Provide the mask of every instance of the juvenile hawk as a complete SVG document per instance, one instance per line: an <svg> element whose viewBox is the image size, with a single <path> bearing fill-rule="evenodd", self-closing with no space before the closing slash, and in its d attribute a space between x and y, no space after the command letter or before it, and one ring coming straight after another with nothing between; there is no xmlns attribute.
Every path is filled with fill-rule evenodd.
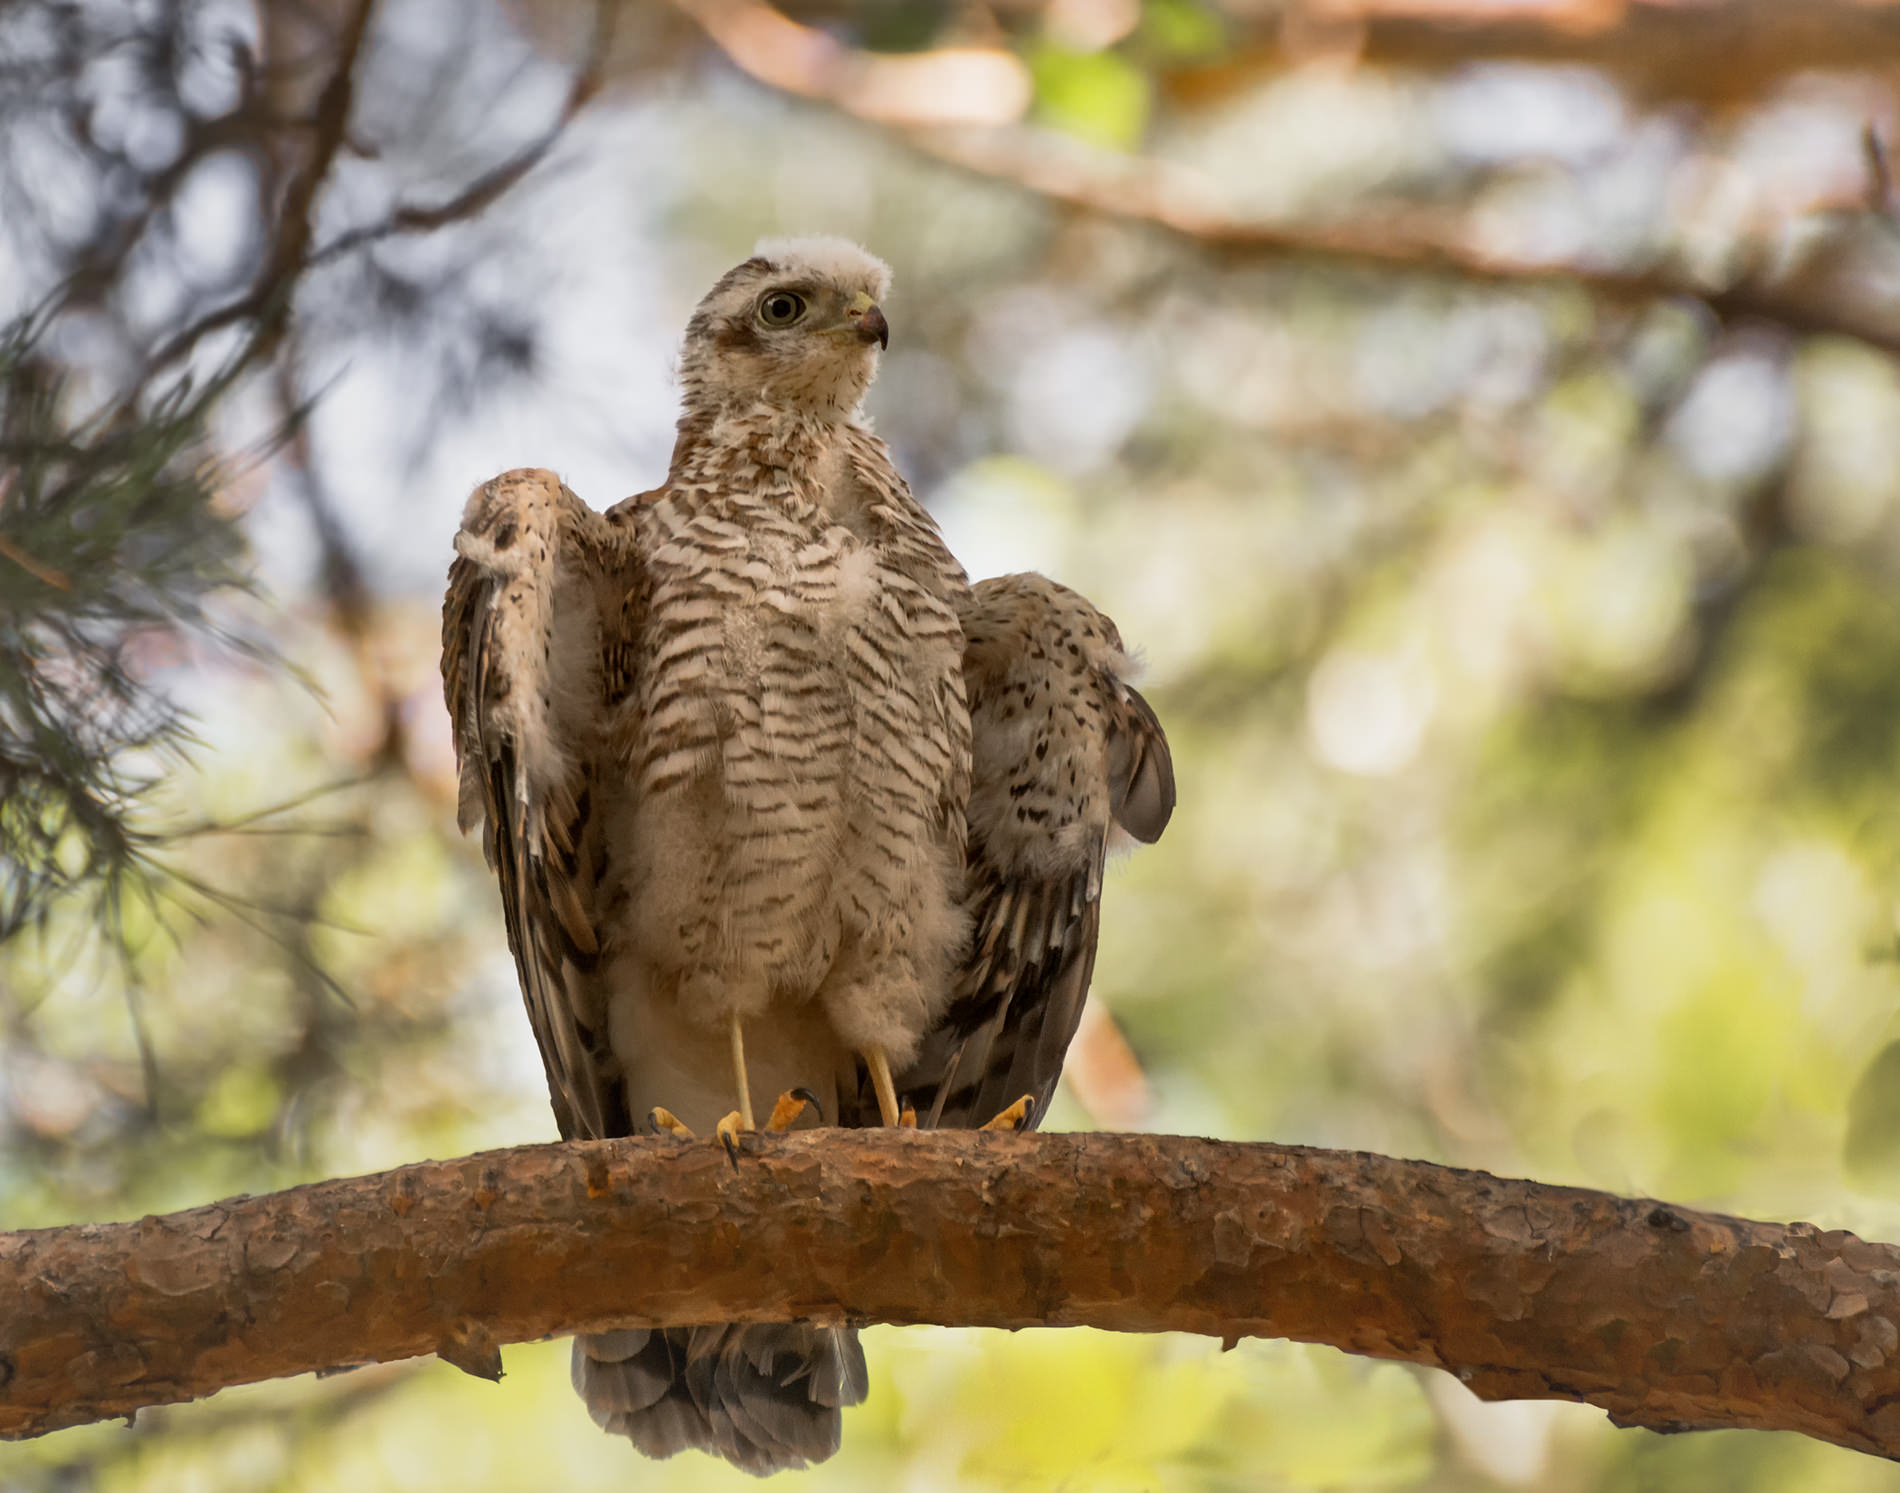
<svg viewBox="0 0 1900 1493"><path fill-rule="evenodd" d="M460 824L479 822L562 1135L610 1138L651 1123L706 1132L795 1119L801 1089L828 1122L897 1124L902 1094L930 1124L981 1125L1023 1096L1045 1105L1080 1014L1094 953L1102 867L1112 821L1145 842L1163 830L1175 796L1167 746L1109 622L1078 596L1036 575L970 584L858 411L886 338L886 266L848 243L820 239L767 242L713 286L688 323L680 370L684 406L666 484L597 514L546 471L515 470L483 485L468 500L445 603L443 675L460 764ZM796 1324L617 1331L576 1340L573 1378L596 1422L656 1457L699 1446L759 1474L820 1460L838 1447L841 1408L865 1397L865 1363L854 1331Z"/></svg>

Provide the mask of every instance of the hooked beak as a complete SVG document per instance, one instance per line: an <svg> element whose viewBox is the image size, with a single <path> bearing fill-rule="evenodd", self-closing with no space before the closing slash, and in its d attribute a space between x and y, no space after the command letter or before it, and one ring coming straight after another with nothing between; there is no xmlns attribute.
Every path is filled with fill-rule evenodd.
<svg viewBox="0 0 1900 1493"><path fill-rule="evenodd" d="M865 343L876 341L882 350L888 348L889 330L888 323L880 308L867 294L860 292L846 309L846 316L858 339Z"/></svg>

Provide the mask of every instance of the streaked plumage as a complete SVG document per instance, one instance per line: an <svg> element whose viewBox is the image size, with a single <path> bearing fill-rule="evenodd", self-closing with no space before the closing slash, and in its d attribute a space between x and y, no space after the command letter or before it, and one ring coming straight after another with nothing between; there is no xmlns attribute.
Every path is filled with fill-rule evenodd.
<svg viewBox="0 0 1900 1493"><path fill-rule="evenodd" d="M964 671L974 738L967 904L973 919L971 942L959 970L954 998L900 1084L917 1105L922 1124L975 1127L1026 1093L1044 1114L1083 1010L1095 954L1104 863L1115 827L1146 844L1158 839L1172 812L1176 790L1166 740L1147 701L1125 681L1133 669L1114 624L1079 595L1036 574L980 582L964 615Z"/></svg>
<svg viewBox="0 0 1900 1493"><path fill-rule="evenodd" d="M766 245L709 291L686 330L679 437L665 486L596 514L545 471L514 471L481 486L468 502L445 605L443 673L461 767L461 824L479 820L563 1136L625 1135L660 1105L703 1134L731 1107L736 1088L729 1026L739 1018L753 1108L796 1086L815 1091L827 1122L876 1123L864 1055L882 1053L929 1122L977 1125L1026 1092L1045 1105L1086 994L1111 819L1144 841L1158 836L1174 800L1166 746L1151 711L1126 683L1127 661L1112 624L1076 595L1034 575L983 583L975 591L857 411L884 336L885 267L851 245L811 239ZM760 1474L821 1459L837 1448L841 1407L863 1399L866 1369L854 1332L797 1325L610 1332L576 1340L575 1381L597 1422L657 1457L700 1446Z"/></svg>

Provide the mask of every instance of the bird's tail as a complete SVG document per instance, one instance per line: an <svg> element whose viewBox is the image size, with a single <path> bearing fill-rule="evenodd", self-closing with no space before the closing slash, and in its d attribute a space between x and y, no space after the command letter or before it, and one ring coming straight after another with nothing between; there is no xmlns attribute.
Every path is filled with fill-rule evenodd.
<svg viewBox="0 0 1900 1493"><path fill-rule="evenodd" d="M865 1358L855 1330L802 1324L723 1325L668 1329L631 1329L576 1337L572 1363L572 1380L595 1422L609 1433L626 1435L642 1453L664 1459L690 1447L708 1451L759 1477L823 1461L837 1451L841 1437L841 1409L864 1401L868 1388Z"/></svg>

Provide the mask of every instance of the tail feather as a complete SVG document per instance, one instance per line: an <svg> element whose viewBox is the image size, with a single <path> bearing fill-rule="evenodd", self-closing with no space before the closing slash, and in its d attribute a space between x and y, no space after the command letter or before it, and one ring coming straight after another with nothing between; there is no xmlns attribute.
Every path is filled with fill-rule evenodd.
<svg viewBox="0 0 1900 1493"><path fill-rule="evenodd" d="M626 1435L642 1453L661 1460L689 1447L713 1452L744 1470L761 1476L822 1461L837 1451L841 1438L841 1408L862 1402L868 1390L865 1360L854 1330L793 1325L724 1325L648 1331L639 1328L576 1338L572 1378L595 1423L611 1433Z"/></svg>
<svg viewBox="0 0 1900 1493"><path fill-rule="evenodd" d="M572 1362L572 1381L598 1424L613 1430L604 1417L632 1415L658 1403L668 1392L676 1376L675 1358L667 1334L638 1328L576 1337Z"/></svg>

